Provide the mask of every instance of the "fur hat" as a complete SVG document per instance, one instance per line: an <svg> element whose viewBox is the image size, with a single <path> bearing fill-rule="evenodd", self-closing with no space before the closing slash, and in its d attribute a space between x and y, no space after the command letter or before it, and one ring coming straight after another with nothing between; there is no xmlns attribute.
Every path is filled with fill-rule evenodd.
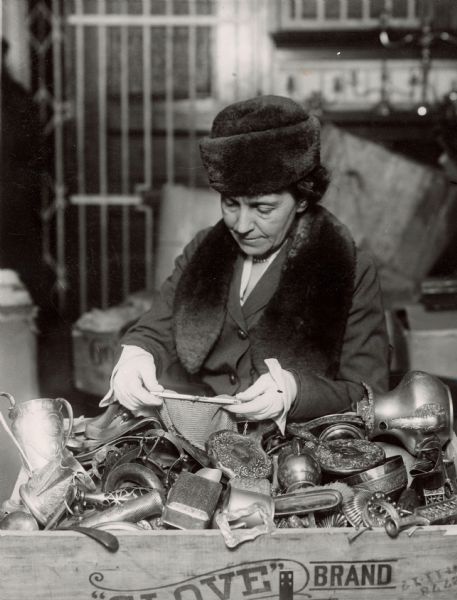
<svg viewBox="0 0 457 600"><path fill-rule="evenodd" d="M200 144L201 157L207 171L210 185L217 191L223 194L250 196L266 194L280 191L307 175L312 169L320 163L320 125L317 118L309 114L297 103L286 97L267 95L231 104L218 113L214 120L210 136L203 139Z"/></svg>

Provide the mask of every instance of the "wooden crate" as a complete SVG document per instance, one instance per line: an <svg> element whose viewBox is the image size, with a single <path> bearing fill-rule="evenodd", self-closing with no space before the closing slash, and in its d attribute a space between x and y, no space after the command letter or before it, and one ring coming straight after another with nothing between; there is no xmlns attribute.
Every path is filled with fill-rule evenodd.
<svg viewBox="0 0 457 600"><path fill-rule="evenodd" d="M113 367L115 363L115 358L119 350L119 341L121 336L121 332L100 332L84 331L74 326L72 333L73 359L73 374L74 384L77 389L91 394L103 396L108 391L110 378Z"/></svg>
<svg viewBox="0 0 457 600"><path fill-rule="evenodd" d="M407 349L409 370L422 370L442 377L457 378L457 311L428 311L420 304L412 304L404 307L403 311L406 315L406 326L404 333Z"/></svg>
<svg viewBox="0 0 457 600"><path fill-rule="evenodd" d="M365 532L350 543L351 529L278 530L272 535L259 537L232 550L227 549L219 532L209 530L198 533L187 531L117 532L121 548L113 555L91 539L73 532L45 532L25 533L1 532L1 566L0 595L1 599L68 600L262 600L269 598L282 600L303 599L375 600L433 598L454 600L457 596L457 526L423 528L410 537L403 531L394 541L381 529Z"/></svg>
<svg viewBox="0 0 457 600"><path fill-rule="evenodd" d="M91 394L103 396L108 391L111 372L121 352L120 340L129 327L145 312L153 305L157 292L144 290L129 295L123 303L104 311L97 310L84 314L75 324L72 329L72 344L73 378L75 387L80 390ZM93 329L84 326L84 317L91 317L91 313L95 313L92 323L98 318L116 318L116 327L111 320L111 327L104 330Z"/></svg>
<svg viewBox="0 0 457 600"><path fill-rule="evenodd" d="M411 289L426 276L456 231L457 190L451 185L442 171L420 164L401 155L390 151L379 144L351 134L328 123L322 130L322 161L330 170L331 182L323 203L347 225L358 243L369 248L376 259L379 267L383 287L388 289L399 285L407 290Z"/></svg>

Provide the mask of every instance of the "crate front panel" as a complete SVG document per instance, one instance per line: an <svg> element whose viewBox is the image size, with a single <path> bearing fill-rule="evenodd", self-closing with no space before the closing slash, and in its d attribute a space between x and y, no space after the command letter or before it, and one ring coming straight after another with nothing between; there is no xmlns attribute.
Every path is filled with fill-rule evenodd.
<svg viewBox="0 0 457 600"><path fill-rule="evenodd" d="M120 551L112 554L91 539L72 532L1 533L2 575L0 586L0 598L47 600L51 598L78 600L228 600L276 598L282 600L301 598L328 599L411 599L436 597L454 599L457 595L457 548L454 527L426 527L410 537L404 532L395 540L390 539L382 529L364 533L351 542L349 537L354 530L278 530L273 535L260 537L233 550L227 549L218 531L186 532L173 531L161 532L117 533L120 543Z"/></svg>

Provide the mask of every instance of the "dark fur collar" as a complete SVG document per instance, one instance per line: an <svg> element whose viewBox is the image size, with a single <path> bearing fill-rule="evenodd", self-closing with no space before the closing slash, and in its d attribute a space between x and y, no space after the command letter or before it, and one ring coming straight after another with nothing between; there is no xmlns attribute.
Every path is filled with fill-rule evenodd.
<svg viewBox="0 0 457 600"><path fill-rule="evenodd" d="M276 357L283 368L300 370L310 369L317 373L332 376L337 372L345 328L352 297L355 273L355 245L347 229L328 211L319 206L305 212L297 223L278 287L255 328L250 331L253 363L259 370L265 358ZM179 282L175 298L174 322L177 351L182 364L191 373L197 373L220 334L225 316L227 299L238 248L238 246L221 220L207 235L196 251Z"/></svg>

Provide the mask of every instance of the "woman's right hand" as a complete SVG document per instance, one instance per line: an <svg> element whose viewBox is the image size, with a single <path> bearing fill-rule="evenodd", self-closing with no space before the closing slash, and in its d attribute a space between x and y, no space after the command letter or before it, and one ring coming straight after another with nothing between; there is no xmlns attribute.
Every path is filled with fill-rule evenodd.
<svg viewBox="0 0 457 600"><path fill-rule="evenodd" d="M127 346L123 347L121 356L113 371L110 390L114 393L115 399L137 416L142 414L147 415L147 407L155 407L162 405L162 399L156 394L164 389L158 382L156 376L156 369L153 356L148 352L136 346Z"/></svg>

